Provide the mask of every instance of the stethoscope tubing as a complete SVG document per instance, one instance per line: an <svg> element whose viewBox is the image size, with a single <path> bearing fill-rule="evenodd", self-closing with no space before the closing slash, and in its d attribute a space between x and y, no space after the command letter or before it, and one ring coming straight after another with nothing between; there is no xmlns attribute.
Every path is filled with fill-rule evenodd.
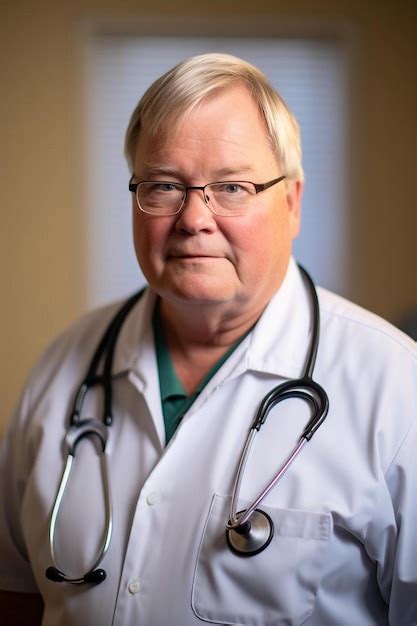
<svg viewBox="0 0 417 626"><path fill-rule="evenodd" d="M125 319L145 290L141 290L124 303L108 326L99 343L94 354L86 375L76 393L70 417L70 426L66 434L64 443L67 453L63 472L57 491L49 523L49 548L53 566L47 568L46 573L47 578L56 582L68 582L72 584L81 584L87 582L99 583L106 578L106 571L96 569L104 558L110 545L113 528L112 496L106 448L109 428L113 422L112 407L112 366L114 353L118 335ZM101 445L100 461L105 505L105 522L102 542L94 562L89 571L84 576L72 576L64 572L57 562L55 547L55 532L59 513L76 454L76 447L82 439L92 435L98 437ZM101 386L104 394L103 416L101 421L97 419L82 419L83 404L88 391L94 386ZM103 373L98 375L98 368L104 359Z"/></svg>
<svg viewBox="0 0 417 626"><path fill-rule="evenodd" d="M55 552L55 530L59 512L63 498L69 479L73 465L74 455L69 452L66 461L51 516L49 530L49 544L51 557L53 565L63 576L64 581L74 584L81 584L85 582L85 575L78 577L65 574L59 564ZM101 470L103 479L103 490L105 501L105 527L102 542L90 571L95 570L102 561L107 552L110 545L113 527L112 500L111 486L109 478L109 471L107 458L107 454L104 450L100 455Z"/></svg>
<svg viewBox="0 0 417 626"><path fill-rule="evenodd" d="M237 514L237 509L240 492L240 488L246 463L257 431L251 430L247 438L244 450L238 470L232 498L229 519L226 525L226 529L234 529L242 526L248 522L250 517L260 504L285 474L308 440L303 437L282 465L274 476L259 495L245 511L239 517Z"/></svg>
<svg viewBox="0 0 417 626"><path fill-rule="evenodd" d="M283 477L305 445L310 440L326 418L329 407L328 396L322 387L312 379L319 343L320 321L319 303L314 284L307 271L299 265L302 274L307 283L310 293L313 311L313 320L310 344L303 373L300 379L286 381L271 390L261 403L254 421L247 436L238 466L233 488L229 516L226 526L226 532L235 531L243 533L251 517L255 511L262 513L258 508L260 504ZM277 404L289 398L298 398L308 403L312 411L312 416L304 429L298 442L282 465L261 492L249 506L239 514L237 513L238 503L246 463L256 435L264 424L272 408Z"/></svg>

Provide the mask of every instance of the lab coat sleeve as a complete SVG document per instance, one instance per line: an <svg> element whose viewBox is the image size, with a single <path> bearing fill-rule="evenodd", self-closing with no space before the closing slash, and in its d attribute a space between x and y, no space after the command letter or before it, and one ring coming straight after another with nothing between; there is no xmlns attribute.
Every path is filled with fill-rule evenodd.
<svg viewBox="0 0 417 626"><path fill-rule="evenodd" d="M389 609L389 624L395 626L410 626L417 623L417 361L413 359L401 363L392 356L395 367L390 368L389 375L383 380L378 392L380 400L379 407L382 419L376 434L379 452L375 466L380 465L380 476L378 490L375 495L372 519L366 531L365 548L376 567L376 575L381 594Z"/></svg>
<svg viewBox="0 0 417 626"><path fill-rule="evenodd" d="M392 580L389 592L389 623L398 626L409 626L417 623L417 424L416 420L407 435L386 474L386 482L391 496L395 518L395 523L391 530L392 536L395 540L395 548L390 555L392 562Z"/></svg>
<svg viewBox="0 0 417 626"><path fill-rule="evenodd" d="M393 626L408 626L417 625L417 357L413 344L389 341L389 351L374 351L378 358L379 369L373 394L368 397L372 400L369 404L372 410L369 422L372 426L369 451L369 461L373 474L377 479L374 484L372 496L373 504L364 537L364 547L370 559L375 565L375 572L381 595L388 607L389 624ZM382 339L380 345L384 348Z"/></svg>
<svg viewBox="0 0 417 626"><path fill-rule="evenodd" d="M26 477L31 461L25 449L24 433L28 430L24 427L25 421L24 417L28 407L28 391L23 396L15 415L5 436L0 443L0 589L7 591L37 593L38 589L28 558L20 520L20 515L25 492Z"/></svg>

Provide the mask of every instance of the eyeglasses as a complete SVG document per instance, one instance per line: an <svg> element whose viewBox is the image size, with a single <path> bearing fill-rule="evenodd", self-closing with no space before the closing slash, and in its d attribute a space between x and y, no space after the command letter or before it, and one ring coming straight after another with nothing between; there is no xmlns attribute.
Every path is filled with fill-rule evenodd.
<svg viewBox="0 0 417 626"><path fill-rule="evenodd" d="M133 174L129 182L129 190L135 194L138 208L145 213L160 216L168 216L178 214L186 203L188 191L193 190L201 190L206 204L215 215L224 216L238 216L247 213L253 206L256 195L279 183L286 178L284 175L263 184L258 184L246 181L227 181L210 183L203 186L186 186L182 184L165 181L142 181L138 183L132 183L134 176Z"/></svg>

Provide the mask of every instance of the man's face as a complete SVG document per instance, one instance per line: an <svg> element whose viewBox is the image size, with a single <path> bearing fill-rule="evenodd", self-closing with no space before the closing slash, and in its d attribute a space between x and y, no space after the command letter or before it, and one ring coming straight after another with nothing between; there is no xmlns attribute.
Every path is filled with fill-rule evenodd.
<svg viewBox="0 0 417 626"><path fill-rule="evenodd" d="M168 304L221 305L233 315L254 314L263 309L284 278L291 252L291 244L299 229L301 184L291 182L288 187L282 182L256 196L254 205L250 212L235 217L214 215L206 204L201 191L190 191L185 205L179 214L172 216L153 216L139 211L133 196L133 217L135 250L142 270L150 285ZM286 173L279 166L268 140L265 125L256 106L245 86L237 86L223 91L205 100L192 111L186 113L175 127L155 139L142 132L138 140L134 171L136 180L170 181L189 185L200 186L213 182L228 180L264 183Z"/></svg>

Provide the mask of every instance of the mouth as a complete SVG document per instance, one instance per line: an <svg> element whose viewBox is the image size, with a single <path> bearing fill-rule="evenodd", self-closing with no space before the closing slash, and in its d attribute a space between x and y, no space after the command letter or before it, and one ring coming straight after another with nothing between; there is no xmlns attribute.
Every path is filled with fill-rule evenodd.
<svg viewBox="0 0 417 626"><path fill-rule="evenodd" d="M210 260L220 258L220 257L214 255L200 254L182 254L178 255L173 255L169 258L173 258L179 260Z"/></svg>

